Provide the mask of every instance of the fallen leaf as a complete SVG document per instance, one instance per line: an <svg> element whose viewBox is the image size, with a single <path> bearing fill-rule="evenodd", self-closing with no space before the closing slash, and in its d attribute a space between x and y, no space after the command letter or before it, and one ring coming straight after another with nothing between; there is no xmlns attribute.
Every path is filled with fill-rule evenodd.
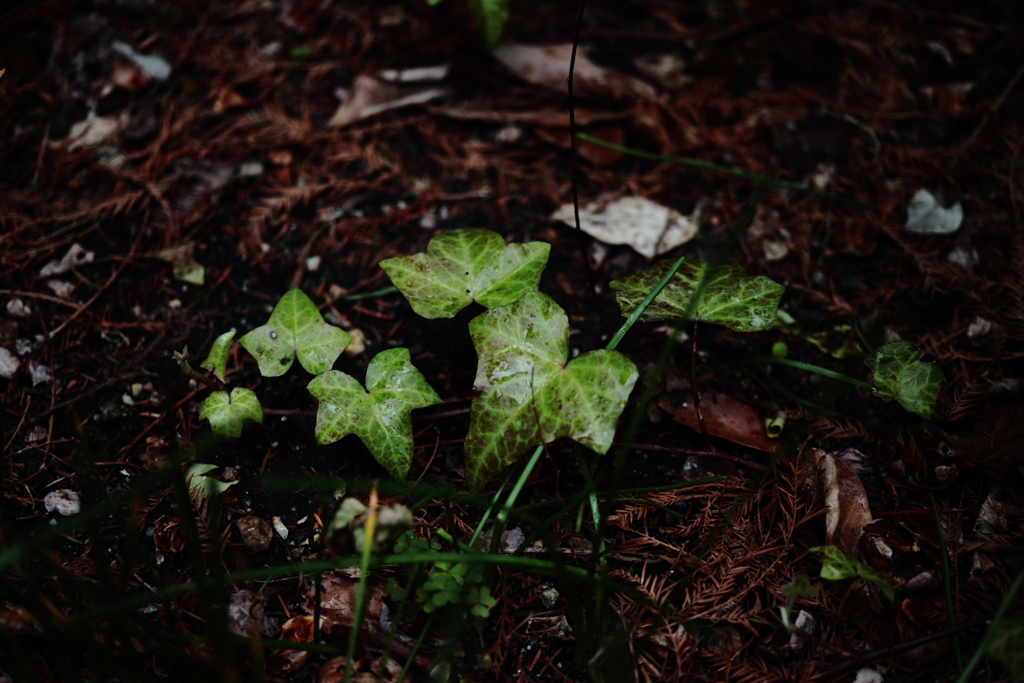
<svg viewBox="0 0 1024 683"><path fill-rule="evenodd" d="M266 597L264 593L258 593L248 590L240 590L230 596L227 616L229 628L235 633L244 637L250 637L262 635L270 636L273 631L273 622L265 615L265 605Z"/></svg>
<svg viewBox="0 0 1024 683"><path fill-rule="evenodd" d="M253 516L247 516L239 519L235 523L245 545L255 553L262 553L269 549L273 539L273 529L269 523L259 517Z"/></svg>
<svg viewBox="0 0 1024 683"><path fill-rule="evenodd" d="M358 594L359 579L350 577L341 571L332 571L321 574L320 611L323 632L333 635L343 634L352 626ZM386 591L382 583L373 590L367 601L363 619L375 622L379 621ZM306 611L312 613L314 609L315 590L311 584L305 592L306 600L304 606Z"/></svg>
<svg viewBox="0 0 1024 683"><path fill-rule="evenodd" d="M671 250L696 236L697 229L693 220L673 210L641 197L628 197L608 203L603 207L597 204L591 204L579 210L580 226L583 231L602 242L609 244L627 244L649 259ZM576 227L573 204L565 204L551 216L552 220L560 221L571 227Z"/></svg>
<svg viewBox="0 0 1024 683"><path fill-rule="evenodd" d="M771 453L778 442L768 438L763 422L754 409L730 396L713 392L701 392L701 409L709 434L751 448ZM700 428L692 400L688 394L684 397L664 397L659 400L659 406L674 417L675 421L699 431Z"/></svg>
<svg viewBox="0 0 1024 683"><path fill-rule="evenodd" d="M919 189L912 198L908 206L908 216L903 230L908 233L921 234L946 235L955 232L960 226L963 220L963 212L959 201L949 208L943 207L940 203L940 199L925 189Z"/></svg>
<svg viewBox="0 0 1024 683"><path fill-rule="evenodd" d="M244 107L249 105L250 101L235 90L229 85L223 85L217 92L216 98L212 108L214 113L219 114L229 110Z"/></svg>
<svg viewBox="0 0 1024 683"><path fill-rule="evenodd" d="M526 45L506 42L498 46L493 53L495 58L514 74L528 82L565 92L573 48L572 43L546 46ZM623 96L649 98L657 95L654 87L632 76L598 66L588 58L585 50L577 49L573 74L574 92L599 97L619 97Z"/></svg>
<svg viewBox="0 0 1024 683"><path fill-rule="evenodd" d="M422 104L434 99L447 95L449 91L448 87L432 86L409 86L386 82L371 76L361 75L355 79L351 93L340 105L326 125L330 127L343 127L362 119L390 110L415 104Z"/></svg>
<svg viewBox="0 0 1024 683"><path fill-rule="evenodd" d="M844 461L836 458L829 452L819 449L810 449L808 457L816 471L819 490L824 498L824 503L827 510L826 523L826 542L837 546L844 552L855 557L861 557L859 542L865 526L873 520L863 483Z"/></svg>
<svg viewBox="0 0 1024 683"><path fill-rule="evenodd" d="M127 111L118 116L98 117L94 116L75 123L71 128L67 138L68 142L67 151L71 152L81 148L95 147L115 136L127 125L128 120Z"/></svg>
<svg viewBox="0 0 1024 683"><path fill-rule="evenodd" d="M40 271L39 277L49 277L61 274L72 268L80 266L94 261L95 253L84 249L78 242L71 245L68 251L59 261L53 260L47 263Z"/></svg>
<svg viewBox="0 0 1024 683"><path fill-rule="evenodd" d="M184 282L201 286L204 282L205 276L205 268L194 258L195 242L188 241L174 247L163 250L155 254L155 258L170 263L175 279Z"/></svg>

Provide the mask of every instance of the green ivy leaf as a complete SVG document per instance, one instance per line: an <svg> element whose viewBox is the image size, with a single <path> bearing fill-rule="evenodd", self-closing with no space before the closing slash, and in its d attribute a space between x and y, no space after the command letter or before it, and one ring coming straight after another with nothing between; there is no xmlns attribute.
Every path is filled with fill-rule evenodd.
<svg viewBox="0 0 1024 683"><path fill-rule="evenodd" d="M266 377L275 377L284 374L297 356L302 367L312 374L317 375L329 370L343 350L349 345L351 338L345 331L325 323L316 306L301 289L295 288L285 293L275 307L267 324L251 331L240 339L239 343L256 358L261 374Z"/></svg>
<svg viewBox="0 0 1024 683"><path fill-rule="evenodd" d="M488 50L493 51L496 47L500 39L509 16L511 0L468 0L469 6L477 23Z"/></svg>
<svg viewBox="0 0 1024 683"><path fill-rule="evenodd" d="M904 409L927 419L931 419L938 394L944 382L944 376L939 367L919 361L922 352L909 342L901 341L884 345L875 352L874 357L865 360L873 374L874 393L886 402L896 399Z"/></svg>
<svg viewBox="0 0 1024 683"><path fill-rule="evenodd" d="M1024 619L1018 618L1002 619L996 626L995 633L986 650L987 654L1002 663L1015 683L1024 683Z"/></svg>
<svg viewBox="0 0 1024 683"><path fill-rule="evenodd" d="M889 600L893 600L895 596L895 589L889 576L881 572L870 568L833 545L827 545L810 548L810 552L818 552L824 555L821 573L821 578L834 581L859 577L876 585Z"/></svg>
<svg viewBox="0 0 1024 683"><path fill-rule="evenodd" d="M501 236L490 230L472 228L445 232L432 238L425 253L388 259L379 263L395 285L408 300L416 313L427 318L450 318L474 301L488 309L512 303L529 291L536 290L550 250L550 244L539 242L506 245Z"/></svg>
<svg viewBox="0 0 1024 683"><path fill-rule="evenodd" d="M764 330L776 320L778 305L785 290L782 286L763 276L748 276L739 264L731 263L718 265L688 260L644 312L640 320L657 320L684 317L720 325L738 331L747 332ZM661 279L673 264L671 260L664 260L647 269L611 283L623 316L628 316ZM706 287L695 307L688 307L688 302L706 273Z"/></svg>
<svg viewBox="0 0 1024 683"><path fill-rule="evenodd" d="M223 482L213 477L205 476L213 470L219 468L215 464L193 463L187 471L185 477L192 495L199 495L206 498L214 497L223 493L232 486L238 484L238 481Z"/></svg>
<svg viewBox="0 0 1024 683"><path fill-rule="evenodd" d="M208 356L203 362L200 367L212 370L217 378L223 382L225 378L227 358L230 348L230 344L236 332L234 329L221 335L215 339Z"/></svg>
<svg viewBox="0 0 1024 683"><path fill-rule="evenodd" d="M205 400L200 411L200 418L209 420L213 432L219 436L236 439L240 436L244 421L248 419L262 424L263 418L262 408L255 393L249 389L237 387L232 390L230 395L225 391L212 392Z"/></svg>
<svg viewBox="0 0 1024 683"><path fill-rule="evenodd" d="M638 376L635 365L619 352L602 350L586 353L566 363L568 348L568 320L564 311L549 297L538 292L530 292L514 303L482 314L471 321L469 327L478 358L469 432L465 444L467 482L472 490L478 490L498 473L518 460L528 447L568 436L602 454L610 447L618 418Z"/></svg>
<svg viewBox="0 0 1024 683"><path fill-rule="evenodd" d="M363 441L377 460L395 479L404 480L412 461L413 440L410 410L440 403L440 399L421 374L411 363L408 348L396 348L377 353L366 370L366 390L351 376L331 370L313 379L307 388L319 401L315 433L320 444L330 444L354 432Z"/></svg>

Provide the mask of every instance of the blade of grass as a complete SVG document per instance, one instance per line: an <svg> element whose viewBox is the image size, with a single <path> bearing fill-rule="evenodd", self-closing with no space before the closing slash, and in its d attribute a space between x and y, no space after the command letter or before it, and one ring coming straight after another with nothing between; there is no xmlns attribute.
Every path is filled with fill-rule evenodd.
<svg viewBox="0 0 1024 683"><path fill-rule="evenodd" d="M625 335L650 304L661 292L671 279L678 271L685 260L685 257L680 257L663 277L641 302L635 310L630 315L610 341L606 347L607 350L614 350Z"/></svg>
<svg viewBox="0 0 1024 683"><path fill-rule="evenodd" d="M788 359L772 357L757 357L749 360L748 363L774 363L789 366L835 379L869 390L875 389L871 384L850 377L844 374L810 364Z"/></svg>
<svg viewBox="0 0 1024 683"><path fill-rule="evenodd" d="M945 599L950 628L957 624L951 586L951 575L945 535L938 507L933 493L928 491L929 500L938 538L940 542L943 572L943 580ZM958 671L963 671L963 663L961 655L959 638L954 634L954 652Z"/></svg>
<svg viewBox="0 0 1024 683"><path fill-rule="evenodd" d="M985 653L995 634L997 627L1007 611L1010 604L1024 582L1024 570L1017 575L1017 576L992 619L987 632L971 658L960 674L957 683L968 683L971 675Z"/></svg>
<svg viewBox="0 0 1024 683"><path fill-rule="evenodd" d="M830 199L865 208L873 208L863 203L844 196L821 192L813 188L798 184L729 168L698 160L679 157L673 157L634 149L606 141L587 134L581 133L578 138L606 148L642 158L709 170L746 179L773 186L805 193L822 198Z"/></svg>

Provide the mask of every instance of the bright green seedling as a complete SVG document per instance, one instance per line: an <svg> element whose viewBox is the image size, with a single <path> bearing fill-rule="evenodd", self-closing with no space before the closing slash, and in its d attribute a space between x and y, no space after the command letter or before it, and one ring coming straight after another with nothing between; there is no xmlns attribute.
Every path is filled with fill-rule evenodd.
<svg viewBox="0 0 1024 683"><path fill-rule="evenodd" d="M874 584L881 590L882 594L890 600L895 599L895 589L889 576L883 573L868 567L856 559L848 555L832 544L810 548L810 552L818 552L824 555L821 573L821 578L834 581L852 578L861 578Z"/></svg>
<svg viewBox="0 0 1024 683"><path fill-rule="evenodd" d="M227 391L217 391L210 394L205 400L200 411L200 419L208 419L215 435L236 439L241 435L242 428L245 420L251 420L261 424L263 420L263 411L258 399L252 390L236 386L229 395Z"/></svg>
<svg viewBox="0 0 1024 683"><path fill-rule="evenodd" d="M511 304L528 292L536 290L550 251L550 245L546 243L506 244L501 236L490 230L472 228L445 232L431 239L426 252L382 261L380 265L409 302L416 313L427 318L450 318L474 301L487 309Z"/></svg>
<svg viewBox="0 0 1024 683"><path fill-rule="evenodd" d="M865 360L873 374L874 393L886 402L890 402L895 399L905 410L931 420L938 394L944 381L944 376L939 367L919 361L922 352L909 342L900 341L884 345L875 352L874 356Z"/></svg>
<svg viewBox="0 0 1024 683"><path fill-rule="evenodd" d="M677 319L685 317L719 325L738 331L747 332L764 330L776 320L778 305L785 290L782 286L762 276L748 276L739 264L730 263L717 266L713 264L688 260L682 264L677 273L641 316L641 320ZM673 265L672 261L664 260L647 269L611 283L611 288L616 291L616 298L624 317L633 311ZM688 303L704 276L707 285L695 308ZM688 311L693 311L692 317L688 317Z"/></svg>
<svg viewBox="0 0 1024 683"><path fill-rule="evenodd" d="M1001 662L1015 683L1024 683L1024 619L1016 618L1002 620L995 626L995 632L986 650L986 654Z"/></svg>
<svg viewBox="0 0 1024 683"><path fill-rule="evenodd" d="M815 597L819 593L820 589L820 585L812 585L806 575L800 574L795 577L793 581L783 586L781 590L783 594L787 599L786 605L780 607L781 617L783 624L788 631L792 632L797 629L792 619L792 611L798 599Z"/></svg>
<svg viewBox="0 0 1024 683"><path fill-rule="evenodd" d="M331 370L313 379L307 388L319 402L315 432L319 444L330 444L354 432L361 439L380 464L397 480L404 480L412 463L413 440L411 410L436 404L442 401L411 362L408 348L395 348L378 353L369 364L366 375L366 389L355 379L343 373Z"/></svg>
<svg viewBox="0 0 1024 683"><path fill-rule="evenodd" d="M231 342L234 337L236 331L234 329L221 335L215 339L208 356L203 362L200 367L211 370L222 383L225 379L227 360Z"/></svg>
<svg viewBox="0 0 1024 683"><path fill-rule="evenodd" d="M205 498L215 497L223 493L232 486L238 484L237 480L228 482L224 482L206 475L213 470L217 469L218 465L199 463L193 463L186 472L186 478L192 495L198 495Z"/></svg>
<svg viewBox="0 0 1024 683"><path fill-rule="evenodd" d="M469 325L478 360L469 430L465 445L465 471L470 490L478 490L498 473L518 460L529 447L561 437L569 437L601 454L606 453L611 444L617 420L638 377L635 365L618 351L590 351L568 362L568 320L564 311L549 297L538 292L530 292L514 303L477 316Z"/></svg>
<svg viewBox="0 0 1024 683"><path fill-rule="evenodd" d="M466 0L475 19L482 37L488 49L494 51L502 34L510 13L511 0ZM431 6L439 4L442 0L427 0L427 4Z"/></svg>
<svg viewBox="0 0 1024 683"><path fill-rule="evenodd" d="M325 323L316 306L301 289L295 288L285 293L275 307L267 324L251 331L240 339L239 343L256 358L261 374L266 377L280 376L288 370L296 356L304 369L315 375L327 372L352 339L345 331Z"/></svg>
<svg viewBox="0 0 1024 683"><path fill-rule="evenodd" d="M497 600L492 596L488 587L479 585L485 579L481 565L461 562L455 563L442 561L434 563L429 571L426 581L416 589L416 601L422 604L424 612L429 613L448 605L464 604L473 615L486 619L489 615L490 609L497 605Z"/></svg>

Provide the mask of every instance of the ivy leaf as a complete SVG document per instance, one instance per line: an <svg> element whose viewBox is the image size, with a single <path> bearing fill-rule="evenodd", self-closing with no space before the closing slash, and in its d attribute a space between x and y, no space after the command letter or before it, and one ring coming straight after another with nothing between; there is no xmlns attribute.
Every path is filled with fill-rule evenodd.
<svg viewBox="0 0 1024 683"><path fill-rule="evenodd" d="M889 576L881 572L870 568L833 545L827 545L810 548L810 552L818 552L824 555L821 573L821 578L834 581L852 578L861 578L875 584L890 601L895 599L895 589Z"/></svg>
<svg viewBox="0 0 1024 683"><path fill-rule="evenodd" d="M1015 683L1024 683L1024 619L1018 618L1002 619L996 626L994 635L986 650L986 654L1000 661L1006 669Z"/></svg>
<svg viewBox="0 0 1024 683"><path fill-rule="evenodd" d="M610 447L618 418L638 376L635 365L620 353L606 350L588 352L566 363L568 348L568 320L564 311L549 297L538 292L530 292L514 303L482 314L471 321L469 327L478 358L469 432L465 444L467 483L475 492L502 470L517 461L530 446L567 436L603 455Z"/></svg>
<svg viewBox="0 0 1024 683"><path fill-rule="evenodd" d="M354 432L362 440L377 460L395 479L404 480L411 465L413 445L411 410L436 404L442 401L411 362L409 349L395 348L376 354L366 370L366 390L351 376L331 370L313 379L307 388L319 401L315 433L319 444L330 444Z"/></svg>
<svg viewBox="0 0 1024 683"><path fill-rule="evenodd" d="M262 408L256 395L251 389L237 387L232 390L230 395L225 391L212 392L205 400L200 411L200 419L208 419L212 429L215 434L237 440L241 433L243 424L248 419L262 424L263 418Z"/></svg>
<svg viewBox="0 0 1024 683"><path fill-rule="evenodd" d="M316 306L301 289L295 288L285 293L277 303L267 324L251 331L240 339L239 343L257 359L261 374L266 377L280 376L288 370L296 356L303 368L312 374L317 375L329 370L342 351L349 345L351 338L345 331L325 323Z"/></svg>
<svg viewBox="0 0 1024 683"><path fill-rule="evenodd" d="M212 370L217 378L223 382L225 378L227 358L231 342L237 330L232 330L221 335L215 339L208 356L203 362L200 367Z"/></svg>
<svg viewBox="0 0 1024 683"><path fill-rule="evenodd" d="M379 263L395 285L408 300L416 313L427 318L450 318L474 301L487 308L503 306L513 302L529 291L536 290L550 250L550 244L539 242L506 244L500 235L490 230L473 228L445 232L432 238L425 253L388 259Z"/></svg>
<svg viewBox="0 0 1024 683"><path fill-rule="evenodd" d="M190 494L208 498L215 497L223 493L232 486L238 484L237 480L228 482L224 482L206 475L211 471L218 468L218 465L199 463L194 463L187 471L185 477L190 489Z"/></svg>
<svg viewBox="0 0 1024 683"><path fill-rule="evenodd" d="M715 266L709 263L687 260L641 316L641 320L657 320L675 318L696 319L744 332L764 330L776 320L778 306L785 288L763 276L748 276L739 264L731 263ZM623 316L628 316L640 303L668 271L673 264L672 260L664 260L647 269L611 283ZM689 305L689 300L706 274L706 286L696 306Z"/></svg>
<svg viewBox="0 0 1024 683"><path fill-rule="evenodd" d="M467 0L488 50L493 51L499 42L510 13L510 0Z"/></svg>
<svg viewBox="0 0 1024 683"><path fill-rule="evenodd" d="M905 410L931 420L938 394L944 381L944 375L937 366L920 362L921 351L909 342L900 341L887 344L879 348L873 357L865 360L873 374L874 393L886 402L891 402L894 398Z"/></svg>

